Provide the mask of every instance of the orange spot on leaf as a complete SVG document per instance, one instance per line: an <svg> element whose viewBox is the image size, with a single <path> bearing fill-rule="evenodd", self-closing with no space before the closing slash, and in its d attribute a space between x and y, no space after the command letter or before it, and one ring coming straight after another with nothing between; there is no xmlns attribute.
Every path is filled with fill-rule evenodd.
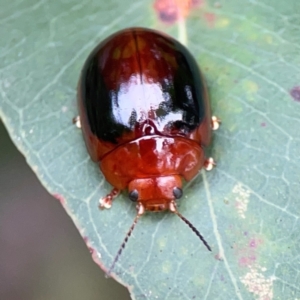
<svg viewBox="0 0 300 300"><path fill-rule="evenodd" d="M204 0L155 0L154 5L154 10L155 10L157 14L159 19L164 23L173 24L179 20L187 17L192 9L197 7L203 4Z"/></svg>

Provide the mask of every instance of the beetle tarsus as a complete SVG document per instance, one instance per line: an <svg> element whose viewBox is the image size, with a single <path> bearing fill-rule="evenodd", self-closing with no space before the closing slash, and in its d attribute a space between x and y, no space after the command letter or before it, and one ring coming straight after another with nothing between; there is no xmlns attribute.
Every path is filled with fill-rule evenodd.
<svg viewBox="0 0 300 300"><path fill-rule="evenodd" d="M212 116L212 130L217 130L219 128L221 121L218 117L214 116Z"/></svg>
<svg viewBox="0 0 300 300"><path fill-rule="evenodd" d="M77 116L72 119L73 124L75 124L77 128L79 128L80 130L81 126L80 116Z"/></svg>
<svg viewBox="0 0 300 300"><path fill-rule="evenodd" d="M171 201L169 204L169 210L174 213L178 212L177 211L176 205L175 201Z"/></svg>
<svg viewBox="0 0 300 300"><path fill-rule="evenodd" d="M206 170L207 171L211 171L216 165L216 164L213 158L211 157L207 159L206 159L204 163L204 167Z"/></svg>
<svg viewBox="0 0 300 300"><path fill-rule="evenodd" d="M107 209L111 208L113 200L118 196L120 192L121 191L116 188L113 188L111 192L107 195L99 200L99 208L102 209Z"/></svg>
<svg viewBox="0 0 300 300"><path fill-rule="evenodd" d="M137 212L138 216L139 216L143 215L145 211L145 209L143 205L141 204L143 203L138 203L137 207L136 205L137 210L138 214Z"/></svg>

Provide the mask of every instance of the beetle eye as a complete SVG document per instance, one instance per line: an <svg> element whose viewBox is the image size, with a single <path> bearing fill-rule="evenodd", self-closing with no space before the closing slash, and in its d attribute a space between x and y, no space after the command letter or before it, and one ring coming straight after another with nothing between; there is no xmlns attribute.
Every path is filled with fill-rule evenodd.
<svg viewBox="0 0 300 300"><path fill-rule="evenodd" d="M176 199L178 199L182 197L183 193L182 189L177 187L176 186L173 190L173 194Z"/></svg>
<svg viewBox="0 0 300 300"><path fill-rule="evenodd" d="M136 189L132 190L129 194L129 199L134 202L136 202L138 199L139 195L137 190Z"/></svg>

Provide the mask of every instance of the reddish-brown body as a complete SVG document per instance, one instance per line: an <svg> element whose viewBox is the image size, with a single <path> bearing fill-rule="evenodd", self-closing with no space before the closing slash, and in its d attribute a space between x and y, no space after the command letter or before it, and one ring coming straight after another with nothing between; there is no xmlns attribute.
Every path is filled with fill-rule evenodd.
<svg viewBox="0 0 300 300"><path fill-rule="evenodd" d="M108 182L117 189L122 190L128 188L129 192L135 191L136 201L147 210L162 210L169 209L170 203L176 199L175 187L181 189L182 184L181 179L191 180L203 166L205 160L204 147L210 143L211 135L211 117L207 91L202 77L195 61L187 49L171 37L148 29L132 28L114 34L99 44L86 61L78 86L78 101L81 124L86 145L92 159L99 163L100 168Z"/></svg>

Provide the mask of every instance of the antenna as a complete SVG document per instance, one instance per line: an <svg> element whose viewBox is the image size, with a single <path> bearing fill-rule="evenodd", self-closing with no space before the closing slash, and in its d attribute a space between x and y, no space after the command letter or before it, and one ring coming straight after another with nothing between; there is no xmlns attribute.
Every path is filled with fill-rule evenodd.
<svg viewBox="0 0 300 300"><path fill-rule="evenodd" d="M209 251L212 251L211 248L206 241L199 231L195 228L191 222L189 221L176 210L174 211L173 211L176 215L180 217L191 229L199 238Z"/></svg>
<svg viewBox="0 0 300 300"><path fill-rule="evenodd" d="M134 229L136 224L137 224L138 220L140 217L144 212L144 208L141 203L137 206L138 212L130 228L127 233L125 238L122 243L116 255L112 264L107 273L107 276L110 276L110 274L114 268L116 263L121 255L126 245L126 244Z"/></svg>

